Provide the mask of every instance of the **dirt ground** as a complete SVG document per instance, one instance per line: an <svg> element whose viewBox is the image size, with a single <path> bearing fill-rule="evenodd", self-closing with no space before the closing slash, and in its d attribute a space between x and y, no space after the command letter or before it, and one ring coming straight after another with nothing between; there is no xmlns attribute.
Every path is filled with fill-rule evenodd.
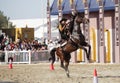
<svg viewBox="0 0 120 83"><path fill-rule="evenodd" d="M97 71L97 73L98 83L120 83L120 64L96 64L92 63L88 64L72 63L70 63L69 68L70 74L70 78L67 77L64 70L61 68L59 63L55 63L54 68L55 66L55 70L53 71L49 68L50 63L41 63L37 64L13 64L13 69L9 69L8 64L4 64L0 65L0 83L93 83L93 79L94 75L93 74L95 68Z"/></svg>

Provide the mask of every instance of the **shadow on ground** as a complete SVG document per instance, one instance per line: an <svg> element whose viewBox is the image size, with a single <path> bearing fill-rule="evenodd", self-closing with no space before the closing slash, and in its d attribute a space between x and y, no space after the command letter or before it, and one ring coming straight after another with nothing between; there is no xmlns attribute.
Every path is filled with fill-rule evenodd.
<svg viewBox="0 0 120 83"><path fill-rule="evenodd" d="M17 83L15 82L3 81L1 82L0 80L0 83Z"/></svg>

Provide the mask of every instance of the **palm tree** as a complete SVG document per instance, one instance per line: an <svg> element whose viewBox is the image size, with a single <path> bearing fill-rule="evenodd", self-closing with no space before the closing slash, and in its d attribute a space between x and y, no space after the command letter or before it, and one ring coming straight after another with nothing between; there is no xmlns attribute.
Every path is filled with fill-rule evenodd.
<svg viewBox="0 0 120 83"><path fill-rule="evenodd" d="M16 28L15 27L11 22L9 22L10 17L9 19L8 17L4 15L2 11L0 11L0 29L12 28Z"/></svg>

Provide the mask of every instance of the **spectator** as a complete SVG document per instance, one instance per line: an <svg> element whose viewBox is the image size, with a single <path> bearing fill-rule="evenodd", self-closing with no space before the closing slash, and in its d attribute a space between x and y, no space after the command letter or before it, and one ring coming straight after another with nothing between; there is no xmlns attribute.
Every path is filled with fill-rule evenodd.
<svg viewBox="0 0 120 83"><path fill-rule="evenodd" d="M50 42L48 44L48 50L51 51L55 46L52 40L50 40Z"/></svg>

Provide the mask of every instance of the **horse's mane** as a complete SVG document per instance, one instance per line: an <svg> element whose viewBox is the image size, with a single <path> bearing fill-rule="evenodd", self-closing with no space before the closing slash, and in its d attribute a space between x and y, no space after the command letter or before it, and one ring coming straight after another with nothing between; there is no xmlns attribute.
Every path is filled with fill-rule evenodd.
<svg viewBox="0 0 120 83"><path fill-rule="evenodd" d="M69 28L70 33L72 34L74 26L74 22L76 22L76 18L81 19L79 18L84 18L84 14L82 13L76 13L75 15L71 15L71 19L70 23ZM77 23L80 24L80 22Z"/></svg>

